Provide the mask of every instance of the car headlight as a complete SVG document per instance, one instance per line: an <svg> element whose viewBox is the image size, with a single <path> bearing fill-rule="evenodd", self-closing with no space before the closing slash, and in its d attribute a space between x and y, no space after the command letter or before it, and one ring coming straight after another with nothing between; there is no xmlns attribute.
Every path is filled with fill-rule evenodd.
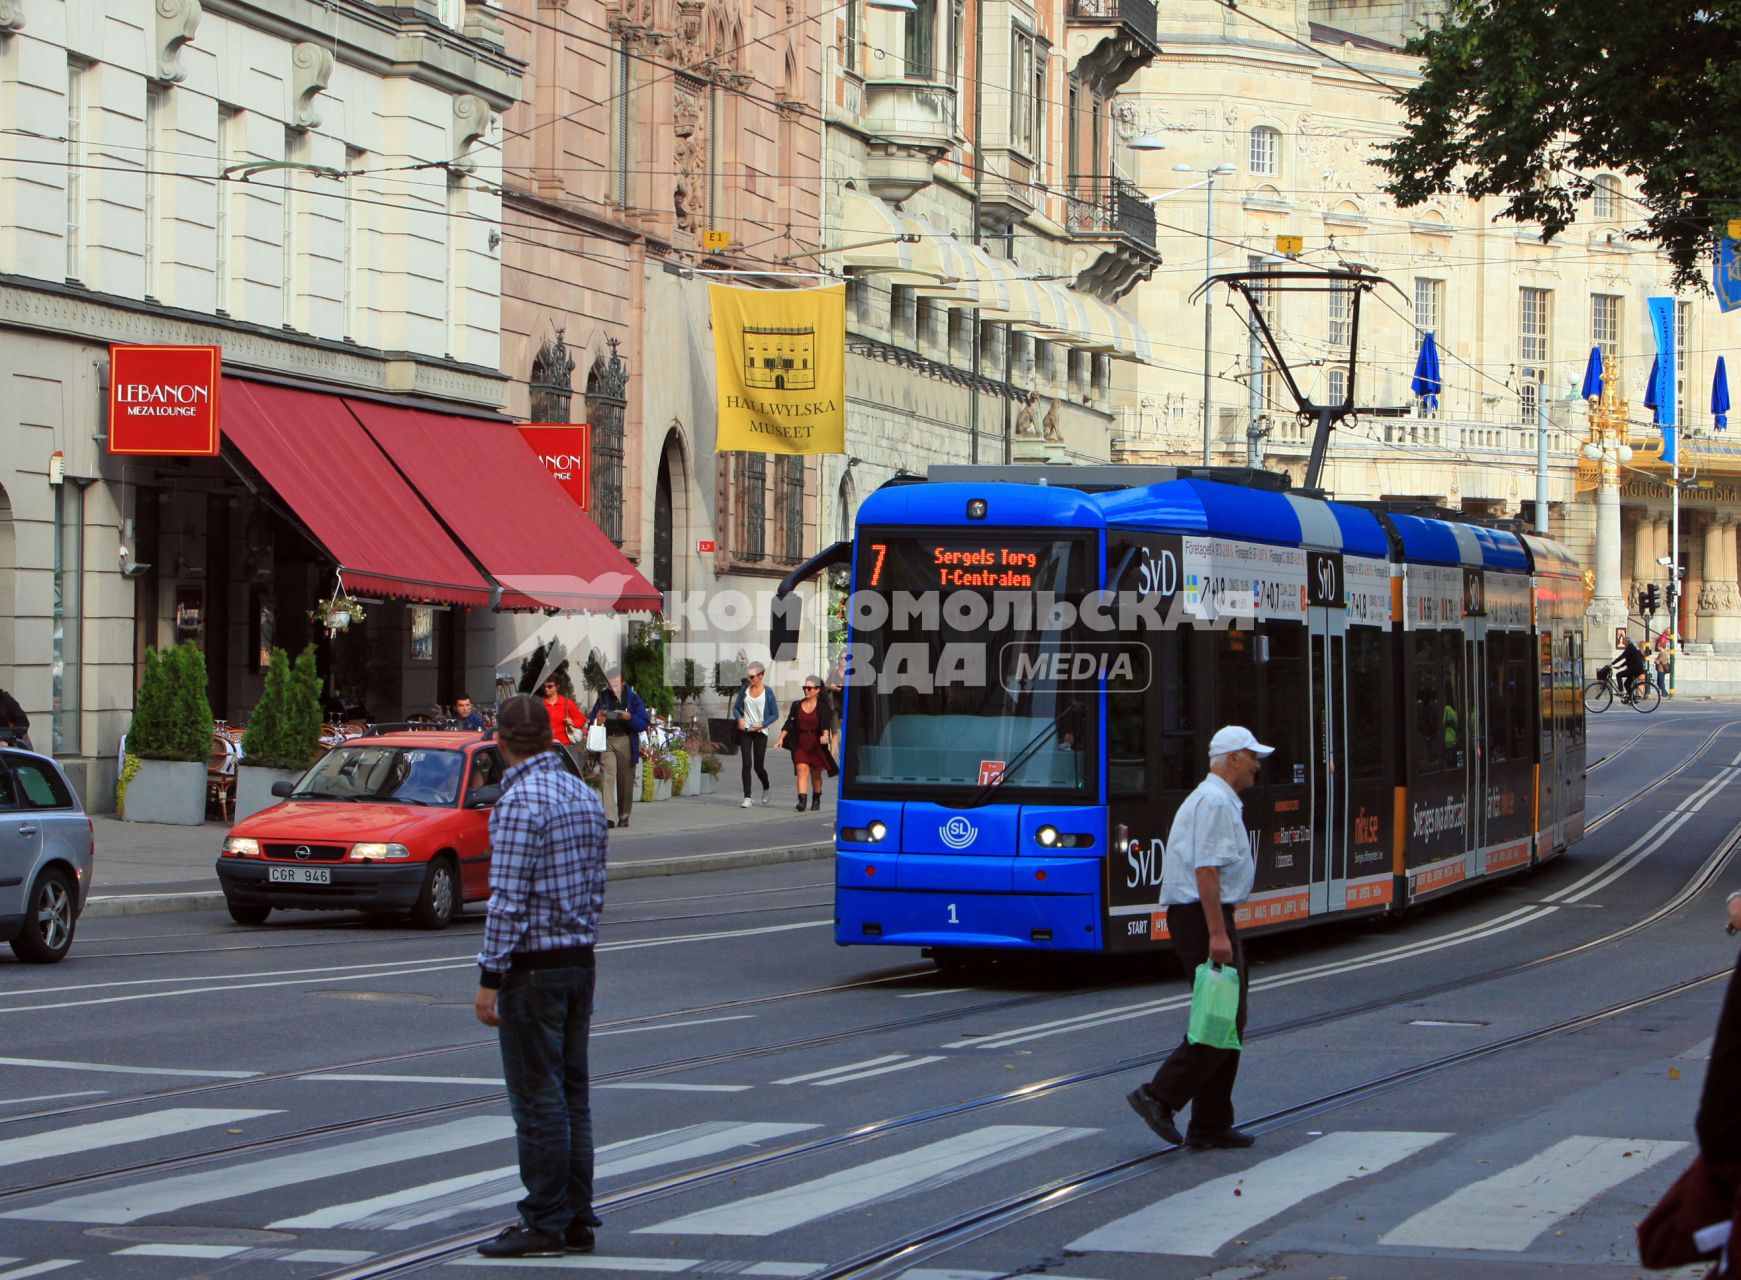
<svg viewBox="0 0 1741 1280"><path fill-rule="evenodd" d="M230 837L224 841L223 850L224 856L260 857L260 850L258 841L252 838Z"/></svg>
<svg viewBox="0 0 1741 1280"><path fill-rule="evenodd" d="M409 848L400 843L356 843L351 848L351 858L361 860L408 859L411 855Z"/></svg>

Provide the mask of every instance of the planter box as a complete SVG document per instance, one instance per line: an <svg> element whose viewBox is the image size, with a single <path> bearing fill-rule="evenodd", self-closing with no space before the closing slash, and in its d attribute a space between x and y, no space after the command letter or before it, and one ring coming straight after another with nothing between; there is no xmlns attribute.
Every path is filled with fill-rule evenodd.
<svg viewBox="0 0 1741 1280"><path fill-rule="evenodd" d="M205 823L207 787L207 765L203 762L185 762L145 760L127 787L125 821L199 826Z"/></svg>
<svg viewBox="0 0 1741 1280"><path fill-rule="evenodd" d="M672 795L672 779L655 779L654 800L669 800Z"/></svg>
<svg viewBox="0 0 1741 1280"><path fill-rule="evenodd" d="M700 773L700 795L711 795L717 791L718 776L713 774Z"/></svg>
<svg viewBox="0 0 1741 1280"><path fill-rule="evenodd" d="M264 809L282 802L271 794L271 785L278 781L296 782L303 774L301 770L260 767L242 763L237 766L235 794L233 809L233 821L238 822Z"/></svg>
<svg viewBox="0 0 1741 1280"><path fill-rule="evenodd" d="M689 797L702 795L701 780L701 773L698 763L692 762L681 792L682 796Z"/></svg>
<svg viewBox="0 0 1741 1280"><path fill-rule="evenodd" d="M713 742L719 744L720 754L736 754L739 733L735 719L728 717L709 717L708 722L709 739Z"/></svg>

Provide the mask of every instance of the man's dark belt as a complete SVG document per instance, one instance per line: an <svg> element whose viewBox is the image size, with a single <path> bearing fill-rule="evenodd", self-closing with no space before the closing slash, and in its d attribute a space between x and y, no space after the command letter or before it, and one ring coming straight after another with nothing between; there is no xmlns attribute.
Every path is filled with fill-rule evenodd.
<svg viewBox="0 0 1741 1280"><path fill-rule="evenodd" d="M594 948L590 945L547 950L511 953L509 972L524 972L536 970L595 966ZM499 988L505 975L480 968L480 986L493 989Z"/></svg>
<svg viewBox="0 0 1741 1280"><path fill-rule="evenodd" d="M633 729L627 726L618 726L607 724L606 727L607 735L612 737L621 736L627 736L633 733Z"/></svg>

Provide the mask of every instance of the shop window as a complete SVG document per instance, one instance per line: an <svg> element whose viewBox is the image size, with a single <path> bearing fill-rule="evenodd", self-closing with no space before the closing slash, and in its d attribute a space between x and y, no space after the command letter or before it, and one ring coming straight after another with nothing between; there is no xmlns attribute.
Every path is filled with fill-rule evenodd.
<svg viewBox="0 0 1741 1280"><path fill-rule="evenodd" d="M587 420L591 423L592 476L591 480L592 518L602 532L620 547L623 541L624 417L628 371L618 352L618 339L607 339L610 349L609 359L601 354L595 361L588 375L586 391Z"/></svg>

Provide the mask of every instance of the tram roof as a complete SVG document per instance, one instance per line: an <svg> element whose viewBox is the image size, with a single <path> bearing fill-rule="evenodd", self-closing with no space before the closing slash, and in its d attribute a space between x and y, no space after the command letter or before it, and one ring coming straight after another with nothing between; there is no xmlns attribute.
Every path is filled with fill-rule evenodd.
<svg viewBox="0 0 1741 1280"><path fill-rule="evenodd" d="M1383 518L1395 530L1404 562L1448 564L1527 573L1532 565L1524 545L1517 535L1506 530L1399 512L1385 512Z"/></svg>

